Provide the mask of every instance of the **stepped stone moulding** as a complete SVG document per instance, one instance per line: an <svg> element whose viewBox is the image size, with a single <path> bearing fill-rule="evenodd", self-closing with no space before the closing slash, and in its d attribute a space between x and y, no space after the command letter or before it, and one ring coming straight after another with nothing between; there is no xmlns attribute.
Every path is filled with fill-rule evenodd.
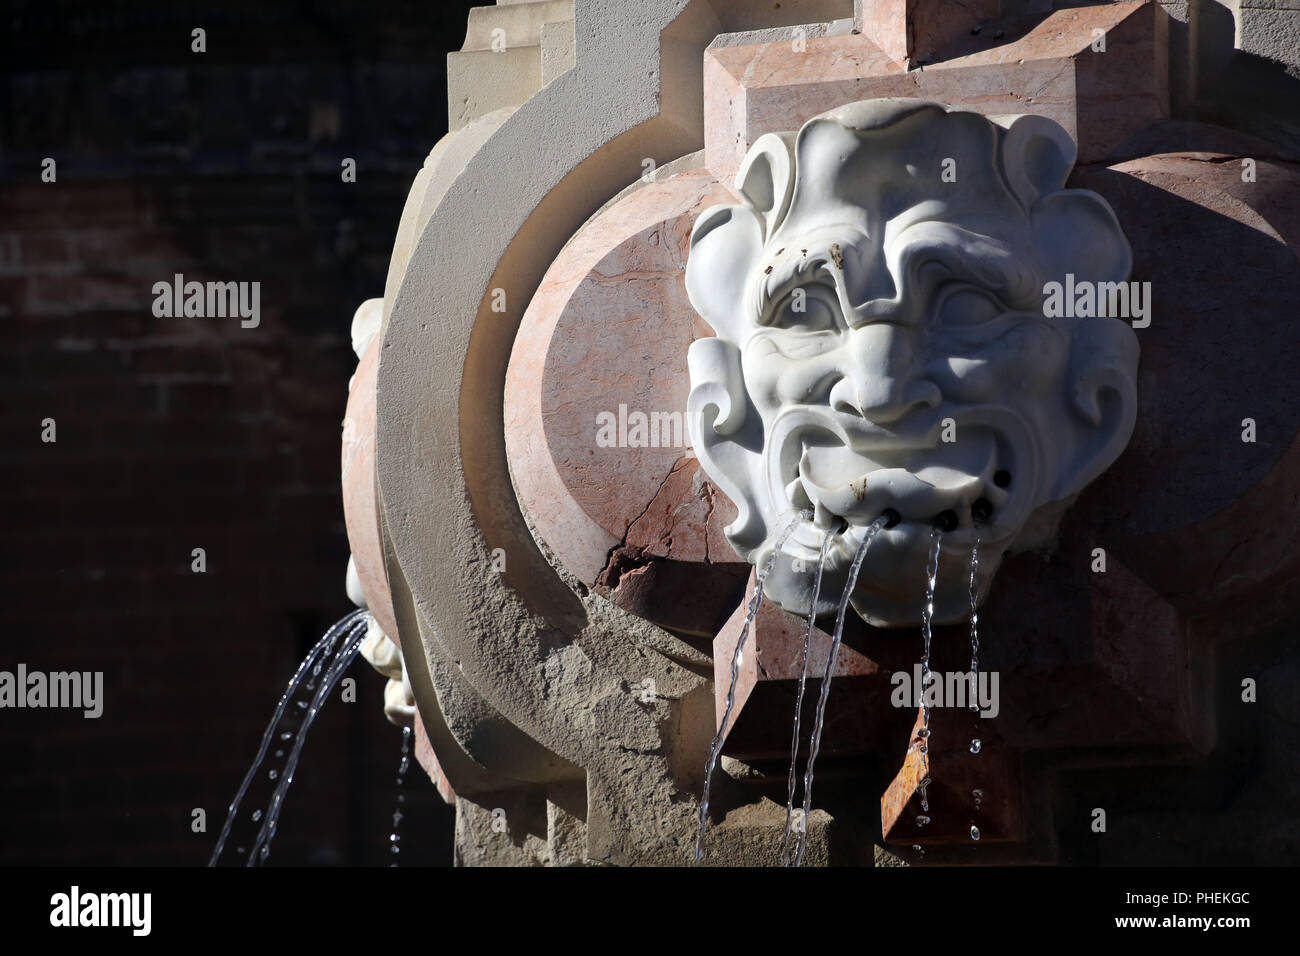
<svg viewBox="0 0 1300 956"><path fill-rule="evenodd" d="M858 613L875 626L909 626L921 620L926 557L935 527L943 530L934 620L954 623L970 612L965 565L978 538L981 549L979 592L983 596L1005 553L1046 546L1072 499L1119 456L1135 427L1138 343L1129 323L1115 316L1051 318L1044 315L1045 286L1125 283L1131 271L1131 249L1109 204L1093 191L1063 187L1076 159L1076 146L1060 124L1041 116L986 117L919 100L879 99L847 104L812 118L796 133L765 133L752 146L735 179L742 203L713 206L698 216L691 238L685 281L691 303L717 334L689 345L691 442L704 470L739 509L725 536L742 558L760 567L771 555L774 540L800 510L811 512L775 559L766 592L788 611L807 613L821 541L833 534L818 613L832 610L855 552L874 519L889 511L896 519L872 544L851 600Z"/></svg>

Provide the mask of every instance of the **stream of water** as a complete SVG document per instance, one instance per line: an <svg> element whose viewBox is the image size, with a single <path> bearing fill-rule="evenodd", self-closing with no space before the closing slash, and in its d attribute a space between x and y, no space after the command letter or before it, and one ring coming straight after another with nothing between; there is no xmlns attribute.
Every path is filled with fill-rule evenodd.
<svg viewBox="0 0 1300 956"><path fill-rule="evenodd" d="M979 660L978 603L978 594L979 540L977 536L973 546L970 562L969 592L970 604L970 638L971 652L969 709L973 712L979 712L977 693ZM971 754L979 754L982 745L979 737L971 740L970 750ZM975 812L979 811L983 792L978 789L973 791ZM970 833L973 840L979 840L980 832L977 826L972 822Z"/></svg>
<svg viewBox="0 0 1300 956"><path fill-rule="evenodd" d="M933 529L927 563L926 591L921 623L923 646L921 661L921 698L922 728L917 732L920 739L918 747L920 753L927 756L927 773L918 786L922 813L917 819L918 827L930 823L929 813L928 788L932 780L928 770L928 761L930 730L930 708L927 702L927 692L931 679L930 661L932 637L932 623L938 564L942 539L942 533L937 527Z"/></svg>
<svg viewBox="0 0 1300 956"><path fill-rule="evenodd" d="M787 802L781 860L781 866L788 866L790 861L790 844L796 785L796 770L801 728L801 716L808 674L811 639L815 629L816 611L827 554L835 539L834 535L828 532L824 536L820 550L803 646L801 670L795 707L791 746L790 764L788 774ZM801 818L801 826L807 822Z"/></svg>
<svg viewBox="0 0 1300 956"><path fill-rule="evenodd" d="M370 618L366 617L366 626L354 626L334 654L323 677L320 676L321 661L313 669L313 675L319 678L320 683L298 730L259 831L249 853L247 865L254 866L263 864L269 856L271 842L276 832L285 797L291 785L309 730L321 709L358 653L367 631ZM303 707L305 703L300 701L297 706Z"/></svg>
<svg viewBox="0 0 1300 956"><path fill-rule="evenodd" d="M228 813L208 865L217 866L238 824L243 823L239 810L264 763L273 741L288 742L294 735L290 728L298 724L309 705L307 700L299 699L300 691L314 692L322 670L324 658L329 656L340 639L346 643L359 632L363 636L369 624L368 612L359 609L349 614L331 626L304 658L290 680L262 737L259 748L228 809ZM263 809L258 808L247 817L253 823L260 823L264 815ZM271 769L267 778L274 781L282 774L279 769ZM236 852L242 857L248 850L236 840ZM274 752L277 759L284 757L284 749Z"/></svg>
<svg viewBox="0 0 1300 956"><path fill-rule="evenodd" d="M394 868L399 867L398 858L400 851L400 825L403 818L402 807L405 802L404 784L405 778L410 766L410 750L412 735L412 728L404 725L402 732L401 757L396 778L396 804L392 818L392 829L389 836L390 853L393 857L393 862L389 865Z"/></svg>
<svg viewBox="0 0 1300 956"><path fill-rule="evenodd" d="M813 512L805 510L794 517L776 540L772 550L763 565L756 573L754 592L746 611L746 616L731 660L730 681L723 714L712 742L705 768L703 791L699 811L695 858L697 866L704 858L704 841L707 830L712 778L726 734L735 696L744 645L755 617L762 603L764 584L777 556L790 536L801 521L811 520Z"/></svg>
<svg viewBox="0 0 1300 956"><path fill-rule="evenodd" d="M824 724L825 710L841 643L846 613L868 548L874 538L885 525L890 523L894 516L887 513L878 518L868 529L853 559L839 604L831 645L825 666L816 709L807 765L805 772L801 827L796 844L794 863L796 867L801 865L807 842L807 823L810 812L814 779L815 764L819 753Z"/></svg>

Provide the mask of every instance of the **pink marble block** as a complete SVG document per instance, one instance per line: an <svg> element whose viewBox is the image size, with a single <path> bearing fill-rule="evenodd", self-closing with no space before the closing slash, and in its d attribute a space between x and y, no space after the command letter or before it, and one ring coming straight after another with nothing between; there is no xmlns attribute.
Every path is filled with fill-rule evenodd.
<svg viewBox="0 0 1300 956"><path fill-rule="evenodd" d="M860 0L855 5L855 28L892 58L900 62L932 60L946 47L982 24L996 19L1000 15L1001 0Z"/></svg>
<svg viewBox="0 0 1300 956"><path fill-rule="evenodd" d="M690 306L683 281L692 223L706 207L736 199L704 169L662 176L613 203L583 226L552 264L524 315L512 353L505 388L506 443L516 492L542 539L566 568L625 608L680 632L711 637L731 606L716 605L720 597L743 587L744 570L721 531L735 516L735 507L702 476L689 445L686 406L689 384L685 357L691 341L713 333ZM697 570L722 564L732 583L719 594Z"/></svg>
<svg viewBox="0 0 1300 956"><path fill-rule="evenodd" d="M1078 144L1080 163L1095 162L1146 125L1168 114L1167 15L1153 0L1132 1L1055 11L1019 34L1012 20L1003 29L992 23L950 49L953 55L912 71L864 35L810 38L801 52L785 41L707 50L704 64L706 164L722 182L731 182L752 143L765 133L795 130L813 116L847 102L880 97L921 98L988 115L1031 113L1052 118L1068 131ZM1099 36L1104 36L1105 53L1092 49Z"/></svg>

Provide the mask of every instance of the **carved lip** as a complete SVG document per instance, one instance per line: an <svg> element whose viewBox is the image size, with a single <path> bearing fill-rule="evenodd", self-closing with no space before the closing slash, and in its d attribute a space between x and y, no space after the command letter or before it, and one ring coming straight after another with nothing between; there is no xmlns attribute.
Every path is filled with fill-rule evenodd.
<svg viewBox="0 0 1300 956"><path fill-rule="evenodd" d="M935 427L921 433L934 441L908 441L868 423L853 422L853 429L844 429L840 414L827 409L806 408L779 417L772 427L772 464L785 463L781 476L773 474L772 493L781 511L792 513L806 507L815 509L813 521L800 523L787 549L798 549L804 559L815 561L826 533L837 537L827 556L830 567L850 562L870 523L891 507L901 516L900 526L889 533L890 539L910 528L928 531L941 513L955 513L958 527L944 536L953 546L965 547L977 536L986 542L1007 539L1019 528L1032 495L1032 473L1021 473L1025 481L1003 489L992 480L997 471L1009 467L1025 469L1028 461L1006 462L1001 449L1010 447L1026 453L1027 434L1010 420L994 424L981 418L981 409L970 408L953 413L980 427L985 437L975 452L969 439L959 446L939 443ZM992 509L990 520L976 523L971 507L982 498Z"/></svg>

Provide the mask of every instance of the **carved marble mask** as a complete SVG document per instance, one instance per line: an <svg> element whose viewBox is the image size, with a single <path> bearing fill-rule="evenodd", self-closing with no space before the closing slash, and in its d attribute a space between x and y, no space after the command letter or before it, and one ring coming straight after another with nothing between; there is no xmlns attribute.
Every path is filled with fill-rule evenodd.
<svg viewBox="0 0 1300 956"><path fill-rule="evenodd" d="M766 593L791 612L807 614L821 541L833 534L817 613L836 607L854 553L871 523L889 508L901 518L871 543L851 603L875 626L906 626L920 621L927 555L936 521L944 527L934 614L936 623L957 621L969 612L967 563L978 535L981 553L980 594L984 593L1004 553L1046 545L1068 503L1121 454L1135 423L1138 347L1135 332L1120 318L1047 318L1042 308L1046 282L1124 282L1130 274L1131 250L1109 205L1093 191L1062 188L1076 158L1075 146L1060 125L1038 116L991 118L916 100L875 100L849 104L809 120L798 133L766 134L752 146L736 179L742 203L706 209L694 227L685 280L691 303L717 334L692 344L689 354L691 441L706 473L735 502L740 516L725 532L740 556L761 567L781 532L800 510L810 510L774 562Z"/></svg>

